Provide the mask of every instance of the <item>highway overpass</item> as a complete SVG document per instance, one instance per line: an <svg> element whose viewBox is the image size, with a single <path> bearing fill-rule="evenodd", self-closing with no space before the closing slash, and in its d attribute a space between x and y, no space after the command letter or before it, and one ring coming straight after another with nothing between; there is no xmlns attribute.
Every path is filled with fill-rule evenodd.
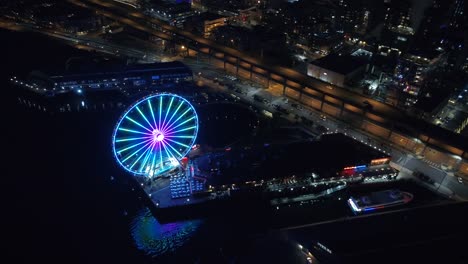
<svg viewBox="0 0 468 264"><path fill-rule="evenodd" d="M468 175L468 152L468 141L464 137L411 116L392 106L372 99L351 91L326 83L285 67L269 65L240 51L221 45L213 41L169 25L159 20L149 17L135 9L130 11L128 7L119 4L96 0L67 0L71 3L91 9L105 16L152 36L173 42L186 48L189 55L194 56L207 56L214 65L223 68L228 72L261 83L267 87L279 87L281 93L310 107L344 121L373 135L420 155L424 156L431 161L444 164ZM363 101L367 101L372 105L372 109L366 108Z"/></svg>

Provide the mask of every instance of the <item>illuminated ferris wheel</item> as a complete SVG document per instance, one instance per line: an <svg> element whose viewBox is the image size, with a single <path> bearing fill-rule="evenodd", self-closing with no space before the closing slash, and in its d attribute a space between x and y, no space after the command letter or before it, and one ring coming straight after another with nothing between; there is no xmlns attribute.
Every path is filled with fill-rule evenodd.
<svg viewBox="0 0 468 264"><path fill-rule="evenodd" d="M198 128L198 116L193 106L185 99L177 95L164 93L146 97L138 101L129 108L119 120L113 134L113 152L119 164L129 172L150 177L157 176L178 166L180 161L191 149L197 136Z"/></svg>

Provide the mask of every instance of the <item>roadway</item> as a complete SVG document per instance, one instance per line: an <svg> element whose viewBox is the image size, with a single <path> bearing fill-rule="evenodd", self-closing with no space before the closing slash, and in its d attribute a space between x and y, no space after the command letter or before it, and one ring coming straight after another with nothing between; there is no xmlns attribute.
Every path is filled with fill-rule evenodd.
<svg viewBox="0 0 468 264"><path fill-rule="evenodd" d="M225 54L232 57L238 58L256 67L263 69L292 81L302 84L307 84L306 86L317 90L325 94L353 104L362 107L364 101L368 101L374 106L372 111L387 117L400 120L406 117L400 110L388 105L364 96L321 81L308 76L286 67L269 65L264 63L260 60L237 50L223 46L209 39L204 38L191 33L169 25L161 21L145 15L137 11L130 12L116 4L97 0L68 0L75 4L85 5L87 8L91 8L124 24L126 24L148 33L167 38L167 40L174 40L173 36L169 35L161 35L159 31L139 22L130 19L130 17L134 19L142 19L160 27L161 29L207 47L214 50ZM92 6L85 4L90 3L110 9L109 11L104 11ZM113 13L115 11L127 14L127 17L118 16Z"/></svg>
<svg viewBox="0 0 468 264"><path fill-rule="evenodd" d="M50 29L31 24L6 21L2 20L0 23L0 27L15 31L30 31L46 35L63 41L79 49L96 50L113 55L125 55L134 58L138 58L146 62L160 61L162 59L154 53L148 51L144 51L126 46L113 43L110 42L98 37L92 37L84 35L78 35Z"/></svg>
<svg viewBox="0 0 468 264"><path fill-rule="evenodd" d="M251 57L244 53L237 50L220 45L211 40L200 37L193 34L167 24L159 20L150 17L138 11L130 11L116 3L111 3L99 0L67 0L71 3L94 10L103 15L111 18L119 22L160 38L186 45L191 49L201 51L203 46L208 48L208 54L212 50L223 53L221 58L230 57L242 61L238 64L241 65L245 62L250 64L253 72L259 74L263 71L267 71L268 75L281 77L284 84L294 83L293 85L300 86L299 90L304 90L306 87L319 92L324 98L327 96L333 98L338 99L341 104L350 104L362 109L364 106L363 102L367 101L372 105L372 109L368 112L384 118L376 118L385 124L386 122L388 127L394 127L395 124L402 126L406 130L412 131L418 135L427 135L431 138L437 138L436 142L441 148L446 148L443 143L439 144L438 142L451 142L448 144L463 150L468 149L467 142L443 129L439 129L435 126L417 118L411 117L400 110L389 105L348 90L338 87L329 84L300 73L289 68L264 64L261 60ZM158 30L152 27L158 27Z"/></svg>

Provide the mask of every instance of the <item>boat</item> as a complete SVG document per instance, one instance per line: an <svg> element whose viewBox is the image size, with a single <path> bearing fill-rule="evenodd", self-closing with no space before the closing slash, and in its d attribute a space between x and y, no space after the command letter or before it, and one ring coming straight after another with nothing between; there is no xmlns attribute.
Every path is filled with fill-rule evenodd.
<svg viewBox="0 0 468 264"><path fill-rule="evenodd" d="M413 194L406 192L401 191L397 189L391 189L371 193L370 194L357 197L350 197L347 202L351 209L355 214L367 212L400 205L406 204L413 200Z"/></svg>

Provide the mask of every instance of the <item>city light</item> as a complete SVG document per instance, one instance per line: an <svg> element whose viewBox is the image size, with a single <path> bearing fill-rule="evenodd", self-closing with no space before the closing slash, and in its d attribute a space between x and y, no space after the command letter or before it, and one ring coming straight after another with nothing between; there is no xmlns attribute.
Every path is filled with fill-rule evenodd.
<svg viewBox="0 0 468 264"><path fill-rule="evenodd" d="M363 169L367 167L367 165L360 165L358 166L354 166L346 167L342 170L348 170L359 169Z"/></svg>

